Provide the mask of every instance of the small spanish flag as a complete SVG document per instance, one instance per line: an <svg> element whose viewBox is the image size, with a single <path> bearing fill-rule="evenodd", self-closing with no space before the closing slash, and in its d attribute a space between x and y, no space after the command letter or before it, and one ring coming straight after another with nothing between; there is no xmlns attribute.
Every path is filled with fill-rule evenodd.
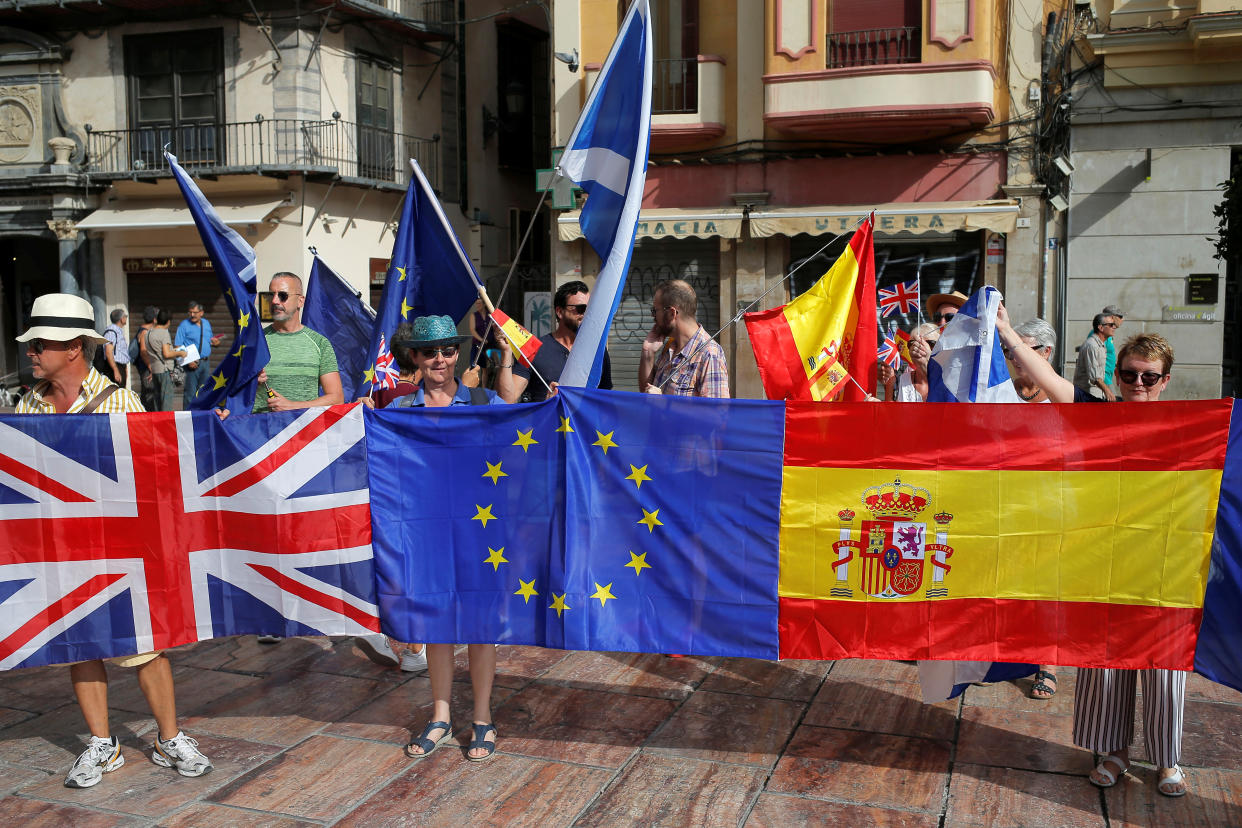
<svg viewBox="0 0 1242 828"><path fill-rule="evenodd" d="M530 367L531 362L543 343L529 331L499 309L494 309L491 315L494 321L515 348L515 356L524 364Z"/></svg>
<svg viewBox="0 0 1242 828"><path fill-rule="evenodd" d="M909 347L911 339L911 334L905 331L898 329L895 333L895 339L898 351L903 361L908 365L913 366L913 362Z"/></svg>

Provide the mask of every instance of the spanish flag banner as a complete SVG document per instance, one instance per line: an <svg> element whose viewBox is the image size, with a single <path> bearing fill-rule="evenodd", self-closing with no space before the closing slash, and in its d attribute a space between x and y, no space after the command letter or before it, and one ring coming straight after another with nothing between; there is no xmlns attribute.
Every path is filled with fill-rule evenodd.
<svg viewBox="0 0 1242 828"><path fill-rule="evenodd" d="M802 403L787 404L780 548L780 652L786 658L946 659L1048 663L1070 666L1192 669L1203 607L1232 400L1132 405L1023 406L953 405L821 407Z"/></svg>
<svg viewBox="0 0 1242 828"><path fill-rule="evenodd" d="M876 354L877 334L873 234L873 215L857 229L845 251L813 287L784 306L744 315L745 322L767 398L822 401L834 399L841 384L830 379L835 367L846 372L858 382L845 385L840 399L858 401L864 400L863 389L875 389L877 369Z"/></svg>
<svg viewBox="0 0 1242 828"><path fill-rule="evenodd" d="M530 366L532 360L542 345L542 342L529 331L502 311L498 309L494 309L491 314L493 320L514 347L516 356L523 364Z"/></svg>

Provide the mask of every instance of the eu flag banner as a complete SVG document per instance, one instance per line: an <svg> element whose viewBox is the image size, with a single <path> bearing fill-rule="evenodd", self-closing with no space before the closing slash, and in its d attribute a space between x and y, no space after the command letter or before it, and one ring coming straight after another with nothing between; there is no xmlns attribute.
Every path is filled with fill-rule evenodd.
<svg viewBox="0 0 1242 828"><path fill-rule="evenodd" d="M223 422L209 412L92 415L0 416L0 656L0 669L122 656L235 634L348 635L377 631L361 406L339 406L278 414L232 417Z"/></svg>
<svg viewBox="0 0 1242 828"><path fill-rule="evenodd" d="M234 328L234 340L225 357L189 404L192 410L209 410L220 407L239 412L250 412L256 396L258 375L271 359L257 312L256 299L256 260L254 251L234 229L226 225L198 187L170 153L164 153L186 202L221 287Z"/></svg>
<svg viewBox="0 0 1242 828"><path fill-rule="evenodd" d="M375 376L376 362L390 351L381 348L381 342L391 343L393 333L398 325L424 315L448 315L457 323L463 319L478 297L479 279L473 265L448 221L432 189L415 160L411 158L412 176L405 198L380 301L371 333L361 375L354 375L359 393L382 387Z"/></svg>
<svg viewBox="0 0 1242 828"><path fill-rule="evenodd" d="M637 0L631 3L608 56L589 93L581 115L561 157L559 168L588 194L579 219L584 236L601 259L601 267L592 292L592 299L560 378L561 386L598 386L608 332L620 302L630 262L645 183L650 136L653 41L648 0Z"/></svg>
<svg viewBox="0 0 1242 828"><path fill-rule="evenodd" d="M316 252L308 280L302 320L306 326L324 335L331 342L337 358L345 401L352 401L366 389L360 390L368 359L367 347L374 327L376 313L355 289L327 265Z"/></svg>
<svg viewBox="0 0 1242 828"><path fill-rule="evenodd" d="M1212 680L1242 691L1242 610L1242 533L1242 413L1239 409L1240 401L1234 399L1229 427L1228 443L1220 489L1220 496L1202 619L1194 658L1195 671Z"/></svg>
<svg viewBox="0 0 1242 828"><path fill-rule="evenodd" d="M368 413L368 449L378 586L385 632L401 640L443 642L505 642L560 648L775 658L777 651L777 558L783 405L762 401L715 401L563 389L557 397L535 405L430 410L388 409Z"/></svg>

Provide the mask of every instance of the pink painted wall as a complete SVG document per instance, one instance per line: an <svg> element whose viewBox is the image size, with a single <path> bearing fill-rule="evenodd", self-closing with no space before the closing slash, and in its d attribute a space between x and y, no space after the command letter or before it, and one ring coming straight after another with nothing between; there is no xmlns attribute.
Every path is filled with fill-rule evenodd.
<svg viewBox="0 0 1242 828"><path fill-rule="evenodd" d="M682 166L664 165L648 168L643 207L673 207L695 208L733 206L733 192L770 192L769 206L868 205L899 202L975 201L1004 197L1000 190L1006 174L1006 158L1003 152L947 155L934 154L869 157L783 160L758 163Z"/></svg>

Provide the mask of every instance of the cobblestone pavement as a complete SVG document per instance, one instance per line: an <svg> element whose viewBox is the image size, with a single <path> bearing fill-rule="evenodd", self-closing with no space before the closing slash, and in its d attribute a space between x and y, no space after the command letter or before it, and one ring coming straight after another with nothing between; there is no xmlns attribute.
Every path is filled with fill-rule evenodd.
<svg viewBox="0 0 1242 828"><path fill-rule="evenodd" d="M111 668L112 731L121 738L127 763L90 790L66 790L63 777L83 743L85 731L64 667L0 673L0 815L10 825L239 826L485 824L524 826L714 825L1055 826L1242 826L1242 695L1191 676L1186 714L1185 755L1190 794L1176 801L1156 794L1154 769L1142 763L1113 790L1099 791L1084 780L1092 758L1070 745L1073 670L1062 670L1060 693L1051 701L1028 700L1029 680L971 689L958 701L928 706L919 702L914 665L895 662L779 662L557 651L502 646L493 705L499 736L498 754L483 765L464 760L470 711L464 653L459 654L454 716L460 748L448 743L426 760L408 760L401 748L427 721L431 698L427 677L380 668L362 658L349 640L289 639L273 647L236 637L173 651L180 721L216 765L213 774L188 780L148 761L154 725L131 671Z"/></svg>

